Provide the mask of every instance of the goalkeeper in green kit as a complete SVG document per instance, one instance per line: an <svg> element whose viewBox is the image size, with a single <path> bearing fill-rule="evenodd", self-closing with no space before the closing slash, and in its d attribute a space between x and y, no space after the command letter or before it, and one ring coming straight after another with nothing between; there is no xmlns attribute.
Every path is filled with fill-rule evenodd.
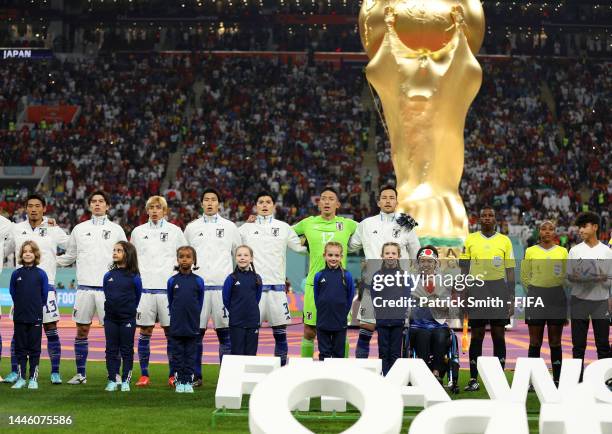
<svg viewBox="0 0 612 434"><path fill-rule="evenodd" d="M301 356L312 358L314 353L314 341L316 333L317 314L314 299L314 275L325 268L324 251L325 245L330 241L342 243L344 255L342 261L342 268L346 267L348 244L350 238L357 228L357 221L335 215L340 206L339 197L336 191L330 187L326 187L322 191L318 205L321 215L305 218L292 227L298 236L305 236L309 251L309 272L307 277L305 290L303 318L304 324L304 333L301 345ZM348 339L344 355L348 356Z"/></svg>

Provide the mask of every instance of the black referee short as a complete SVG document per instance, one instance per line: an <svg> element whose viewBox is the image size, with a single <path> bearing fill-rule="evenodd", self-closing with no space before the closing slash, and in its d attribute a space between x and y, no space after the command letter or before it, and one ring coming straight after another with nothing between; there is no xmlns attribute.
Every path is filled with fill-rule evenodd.
<svg viewBox="0 0 612 434"><path fill-rule="evenodd" d="M468 323L471 328L485 327L486 325L497 326L504 326L510 324L507 301L508 299L508 292L506 283L503 278L498 280L485 280L483 287L474 286L469 289L469 296L475 303L486 300L491 300L499 305L495 305L484 307L468 306Z"/></svg>
<svg viewBox="0 0 612 434"><path fill-rule="evenodd" d="M567 297L562 286L546 287L529 286L527 297L535 301L537 299L544 306L533 306L527 305L525 308L525 320L526 324L535 326L554 325L564 325L568 317L568 306Z"/></svg>

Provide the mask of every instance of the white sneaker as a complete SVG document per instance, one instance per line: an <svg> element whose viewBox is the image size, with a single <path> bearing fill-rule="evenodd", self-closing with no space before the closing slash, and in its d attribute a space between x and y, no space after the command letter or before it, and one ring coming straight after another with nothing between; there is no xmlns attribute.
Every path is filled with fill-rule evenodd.
<svg viewBox="0 0 612 434"><path fill-rule="evenodd" d="M84 384L87 383L87 378L79 373L77 373L74 377L67 382L67 384L74 385Z"/></svg>

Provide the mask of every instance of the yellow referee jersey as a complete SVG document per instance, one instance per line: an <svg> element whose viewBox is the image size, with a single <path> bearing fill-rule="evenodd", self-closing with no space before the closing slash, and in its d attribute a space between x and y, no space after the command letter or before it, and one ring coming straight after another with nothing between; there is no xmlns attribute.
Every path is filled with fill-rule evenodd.
<svg viewBox="0 0 612 434"><path fill-rule="evenodd" d="M515 267L515 262L511 240L506 236L498 232L490 237L486 237L480 231L469 234L465 242L464 249L459 259L470 260L470 274L475 276L480 274L483 280L496 280L505 279L506 275L506 269Z"/></svg>
<svg viewBox="0 0 612 434"><path fill-rule="evenodd" d="M553 246L549 249L545 249L539 245L534 245L525 250L525 258L521 265L521 282L526 291L529 286L548 287L562 286L566 275L568 252L565 248L558 245Z"/></svg>

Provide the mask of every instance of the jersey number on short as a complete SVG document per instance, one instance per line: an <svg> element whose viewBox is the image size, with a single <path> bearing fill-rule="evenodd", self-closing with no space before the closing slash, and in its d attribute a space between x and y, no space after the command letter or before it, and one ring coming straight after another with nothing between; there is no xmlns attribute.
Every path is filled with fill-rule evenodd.
<svg viewBox="0 0 612 434"><path fill-rule="evenodd" d="M47 314L55 313L57 310L57 306L55 301L54 300L50 300L45 306L45 310ZM51 306L51 310L50 311L49 306Z"/></svg>

